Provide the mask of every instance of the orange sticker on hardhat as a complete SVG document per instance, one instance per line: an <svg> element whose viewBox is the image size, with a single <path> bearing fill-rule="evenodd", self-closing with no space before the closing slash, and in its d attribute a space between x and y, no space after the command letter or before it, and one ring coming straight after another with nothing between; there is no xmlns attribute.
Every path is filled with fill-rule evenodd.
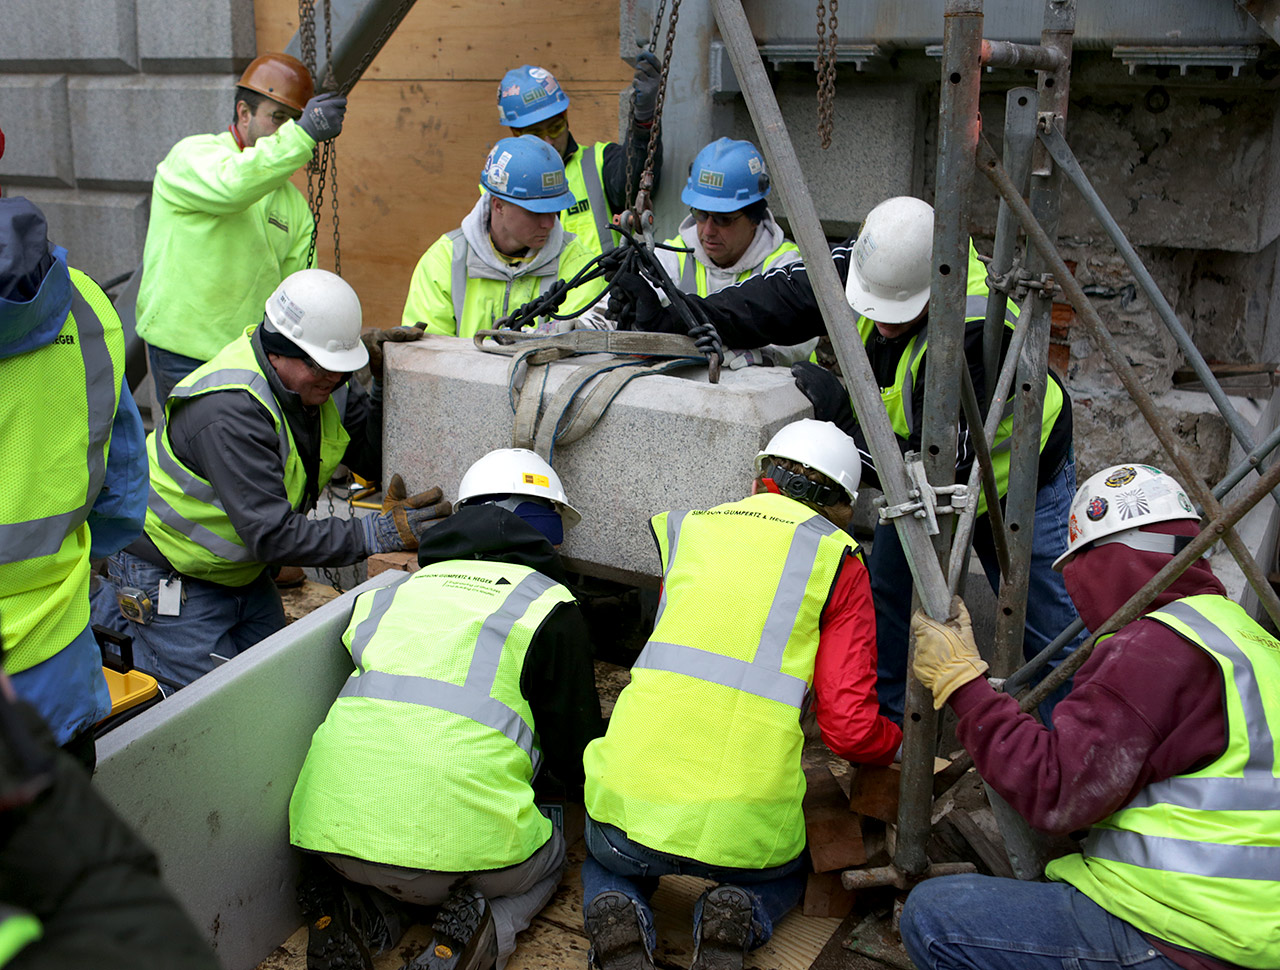
<svg viewBox="0 0 1280 970"><path fill-rule="evenodd" d="M527 485L533 485L544 488L549 488L550 484L547 476L531 473L523 473L522 478L523 483Z"/></svg>

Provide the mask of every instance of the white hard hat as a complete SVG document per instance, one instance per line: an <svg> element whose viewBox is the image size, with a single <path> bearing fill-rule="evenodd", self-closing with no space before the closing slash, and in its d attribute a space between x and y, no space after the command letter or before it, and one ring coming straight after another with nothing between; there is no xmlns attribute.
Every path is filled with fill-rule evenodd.
<svg viewBox="0 0 1280 970"><path fill-rule="evenodd" d="M511 448L492 451L474 462L462 476L455 510L460 509L471 499L496 495L523 495L551 501L561 516L565 528L571 528L581 520L581 514L569 504L559 476L545 460L529 449Z"/></svg>
<svg viewBox="0 0 1280 970"><path fill-rule="evenodd" d="M929 299L932 268L933 208L927 203L914 197L902 196L888 199L869 211L853 247L846 285L846 298L854 311L874 321L887 324L905 323L914 320L926 306Z"/></svg>
<svg viewBox="0 0 1280 970"><path fill-rule="evenodd" d="M302 349L321 367L330 371L342 373L358 370L368 362L368 351L360 339L362 316L359 299L351 286L334 273L321 269L305 269L294 273L283 280L268 299L265 309L267 319L275 330Z"/></svg>
<svg viewBox="0 0 1280 970"><path fill-rule="evenodd" d="M758 453L755 460L756 475L763 473L765 460L770 457L792 460L823 474L838 484L848 496L850 502L856 502L861 473L861 460L854 440L833 423L805 418L788 424L775 433L763 450Z"/></svg>
<svg viewBox="0 0 1280 970"><path fill-rule="evenodd" d="M1176 553L1185 542L1176 542L1181 537L1141 532L1139 527L1162 522L1182 519L1198 521L1199 517L1185 491L1175 479L1156 468L1146 465L1115 465L1094 474L1079 487L1070 507L1068 548L1051 566L1059 572L1067 560L1091 544L1116 542L1144 551Z"/></svg>

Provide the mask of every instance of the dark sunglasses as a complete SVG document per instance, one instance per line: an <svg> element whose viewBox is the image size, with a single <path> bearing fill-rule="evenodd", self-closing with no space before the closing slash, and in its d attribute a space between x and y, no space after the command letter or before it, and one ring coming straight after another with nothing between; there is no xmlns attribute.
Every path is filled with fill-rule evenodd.
<svg viewBox="0 0 1280 970"><path fill-rule="evenodd" d="M712 213L696 208L690 208L691 214L697 224L701 224L710 219L717 227L726 228L731 226L744 216L740 210L730 213Z"/></svg>

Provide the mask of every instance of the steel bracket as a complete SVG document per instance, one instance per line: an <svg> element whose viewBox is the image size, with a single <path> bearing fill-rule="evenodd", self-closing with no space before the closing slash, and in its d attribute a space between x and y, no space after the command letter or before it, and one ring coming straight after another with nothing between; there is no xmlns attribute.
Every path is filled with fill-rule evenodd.
<svg viewBox="0 0 1280 970"><path fill-rule="evenodd" d="M895 518L909 515L926 521L926 532L930 535L938 535L937 514L962 514L969 505L970 495L968 485L959 483L942 486L932 486L927 479L923 462L917 453L912 453L904 457L905 468L913 484L907 493L911 501L893 505L882 506L878 511L880 521L888 522ZM938 498L949 495L951 502L947 505L939 505Z"/></svg>

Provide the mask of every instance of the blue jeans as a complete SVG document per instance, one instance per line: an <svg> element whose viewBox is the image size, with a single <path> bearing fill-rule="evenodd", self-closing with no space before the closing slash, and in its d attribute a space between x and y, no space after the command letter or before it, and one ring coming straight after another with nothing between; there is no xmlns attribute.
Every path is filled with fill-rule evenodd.
<svg viewBox="0 0 1280 970"><path fill-rule="evenodd" d="M151 372L155 385L156 401L161 408L176 384L205 362L205 361L175 353L152 345L148 345L148 354Z"/></svg>
<svg viewBox="0 0 1280 970"><path fill-rule="evenodd" d="M94 623L110 618L108 625L133 637L135 662L140 668L185 686L214 668L210 653L231 658L283 628L286 623L280 596L267 570L241 589L225 587L182 576L182 597L179 616L162 616L157 612L147 624L136 623L111 610L116 587L129 586L143 590L158 611L160 582L177 575L124 550L108 559L108 583L104 584L93 600Z"/></svg>
<svg viewBox="0 0 1280 970"><path fill-rule="evenodd" d="M1074 459L1069 459L1056 477L1037 490L1023 649L1025 659L1031 659L1077 618L1077 610L1068 595L1061 574L1052 570L1052 562L1067 549L1069 509L1076 487ZM903 716L912 585L906 557L893 524L878 524L867 561L876 616L878 663L877 690L881 713L901 724ZM999 570L986 515L977 519L973 547L993 588L998 590ZM1059 654L1059 660L1087 638L1085 630ZM1070 685L1065 685L1050 698L1054 702L1066 694ZM1051 703L1041 709L1047 725Z"/></svg>
<svg viewBox="0 0 1280 970"><path fill-rule="evenodd" d="M929 880L912 889L901 915L900 932L909 956L919 970L1103 970L1107 968L1131 968L1135 970L1178 970L1178 965L1155 949L1132 925L1108 913L1074 887L1064 883L1039 883L977 875L956 875Z"/></svg>
<svg viewBox="0 0 1280 970"><path fill-rule="evenodd" d="M801 901L810 867L807 854L803 852L789 863L766 869L751 869L711 866L690 858L671 855L654 850L632 840L617 827L586 818L585 841L590 854L583 864L581 872L584 907L600 893L611 890L621 892L634 902L651 951L656 943L650 898L657 887L659 877L665 875L692 875L744 888L752 900L752 936L749 949L754 949L770 941L776 922ZM701 919L702 898L695 905L694 918L695 939Z"/></svg>

